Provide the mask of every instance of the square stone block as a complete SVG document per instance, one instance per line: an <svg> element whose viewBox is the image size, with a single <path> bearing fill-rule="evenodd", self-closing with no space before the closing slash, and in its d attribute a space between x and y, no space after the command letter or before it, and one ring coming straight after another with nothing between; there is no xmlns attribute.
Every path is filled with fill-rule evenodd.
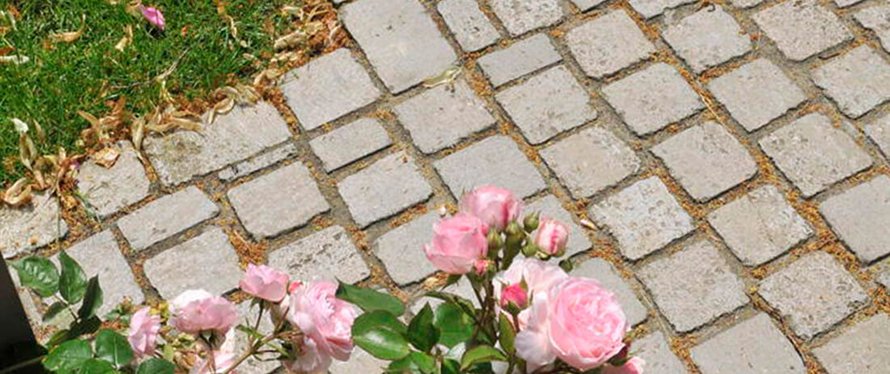
<svg viewBox="0 0 890 374"><path fill-rule="evenodd" d="M755 6L758 5L764 1L765 0L732 0L730 1L732 5L738 8L750 8Z"/></svg>
<svg viewBox="0 0 890 374"><path fill-rule="evenodd" d="M855 13L854 17L859 24L875 33L879 39L884 50L890 52L890 4L874 4L875 6L869 7Z"/></svg>
<svg viewBox="0 0 890 374"><path fill-rule="evenodd" d="M331 172L369 155L392 144L389 136L378 120L367 118L363 118L313 139L309 144L313 151L321 160L326 171Z"/></svg>
<svg viewBox="0 0 890 374"><path fill-rule="evenodd" d="M66 236L68 232L68 224L61 218L58 199L46 193L35 193L30 206L15 208L0 206L0 250L4 258L10 258L22 253L43 247L58 239Z"/></svg>
<svg viewBox="0 0 890 374"><path fill-rule="evenodd" d="M663 32L663 36L671 47L695 72L700 73L709 68L717 66L732 59L743 55L751 50L751 41L733 17L719 6L712 9L703 9L689 16L670 26Z"/></svg>
<svg viewBox="0 0 890 374"><path fill-rule="evenodd" d="M769 38L775 42L779 50L788 58L794 61L802 61L814 55L852 39L853 35L836 15L824 7L818 4L816 0L802 0L798 1L787 1L765 9L753 15L753 19Z"/></svg>
<svg viewBox="0 0 890 374"><path fill-rule="evenodd" d="M498 40L500 36L485 14L480 9L476 0L443 0L438 3L437 8L451 31L460 45L465 51L470 52L476 51L484 48L492 44Z"/></svg>
<svg viewBox="0 0 890 374"><path fill-rule="evenodd" d="M655 51L654 45L649 41L636 24L623 10L616 10L586 22L570 30L566 35L565 40L574 57L587 75L598 79L613 74L623 69L646 59Z"/></svg>
<svg viewBox="0 0 890 374"><path fill-rule="evenodd" d="M839 195L829 198L820 205L819 210L826 219L831 227L859 258L866 263L870 263L890 254L890 238L887 234L887 225L890 220L890 179L885 175L879 175L871 180L850 189Z"/></svg>
<svg viewBox="0 0 890 374"><path fill-rule="evenodd" d="M512 190L519 198L524 198L544 189L546 185L535 167L519 149L517 145L509 138L504 136L492 136L433 163L435 168L453 195L457 198L479 186L486 185L495 185Z"/></svg>
<svg viewBox="0 0 890 374"><path fill-rule="evenodd" d="M572 256L578 253L588 250L592 247L592 243L585 233L585 229L580 226L576 223L573 215L564 208L559 201L552 195L547 195L526 205L523 210L524 214L535 212L539 213L543 216L558 220L566 225L569 229L569 235L566 250L566 256Z"/></svg>
<svg viewBox="0 0 890 374"><path fill-rule="evenodd" d="M801 358L792 344L774 324L768 315L761 313L726 330L692 349L691 352L692 358L703 374L749 374L772 373L792 373L803 374L808 371Z"/></svg>
<svg viewBox="0 0 890 374"><path fill-rule="evenodd" d="M647 318L648 314L647 310L627 283L617 272L611 264L604 260L595 258L576 265L571 274L571 276L592 278L599 282L602 286L614 293L624 312L630 325L635 326L642 322Z"/></svg>
<svg viewBox="0 0 890 374"><path fill-rule="evenodd" d="M890 100L890 64L869 46L863 45L829 62L813 71L813 79L818 86L823 89L827 96L834 100L845 114L852 118L857 118L867 113L879 105Z"/></svg>
<svg viewBox="0 0 890 374"><path fill-rule="evenodd" d="M280 146L252 158L230 166L220 171L217 176L222 182L230 182L252 174L269 167L286 159L291 158L298 154L296 146L290 142L286 142Z"/></svg>
<svg viewBox="0 0 890 374"><path fill-rule="evenodd" d="M192 186L178 192L164 196L154 201L118 220L117 224L126 239L134 250L139 251L180 233L196 225L217 215L220 209L197 187Z"/></svg>
<svg viewBox="0 0 890 374"><path fill-rule="evenodd" d="M90 237L72 246L65 251L68 255L81 265L87 278L98 275L103 294L103 304L99 308L99 315L106 314L115 308L127 297L137 306L145 300L141 288L136 282L132 270L122 254L116 241L111 231L107 230ZM52 260L58 265L58 256L54 256Z"/></svg>
<svg viewBox="0 0 890 374"><path fill-rule="evenodd" d="M171 300L186 290L195 289L203 289L212 294L222 294L238 287L238 283L244 274L239 266L239 258L225 233L219 227L212 227L200 235L181 244L167 250L145 261L144 266L145 274L163 299ZM196 267L200 267L200 271L196 271Z"/></svg>
<svg viewBox="0 0 890 374"><path fill-rule="evenodd" d="M398 152L381 159L370 166L344 179L338 183L338 189L353 217L359 226L366 227L373 223L397 214L410 207L425 200L433 194L430 186L420 173L413 161L403 152Z"/></svg>
<svg viewBox="0 0 890 374"><path fill-rule="evenodd" d="M695 2L697 0L629 0L630 5L638 12L642 14L645 18L650 19L660 15L667 10Z"/></svg>
<svg viewBox="0 0 890 374"><path fill-rule="evenodd" d="M370 272L359 251L355 246L346 231L341 226L332 226L269 253L268 258L268 265L286 271L294 280L306 281L321 280L340 280L350 284L363 280L369 276Z"/></svg>
<svg viewBox="0 0 890 374"><path fill-rule="evenodd" d="M572 3L576 6L582 11L586 11L595 7L605 2L607 0L572 0Z"/></svg>
<svg viewBox="0 0 890 374"><path fill-rule="evenodd" d="M559 179L570 191L575 198L583 198L591 196L615 184L636 173L640 168L640 161L631 148L619 139L610 131L598 127L584 130L568 137L544 149L540 153L542 157Z"/></svg>
<svg viewBox="0 0 890 374"><path fill-rule="evenodd" d="M91 159L83 164L78 171L77 180L77 187L79 192L90 205L89 209L101 218L105 218L132 204L136 203L148 196L150 185L143 166L139 160L138 155L129 142L120 142L115 147L120 151L120 155L114 165L110 169L101 166Z"/></svg>
<svg viewBox="0 0 890 374"><path fill-rule="evenodd" d="M708 88L738 122L749 132L754 131L766 125L806 100L805 93L774 64L766 59L758 59L735 70L714 79L708 84Z"/></svg>
<svg viewBox="0 0 890 374"><path fill-rule="evenodd" d="M663 333L659 331L655 331L633 342L632 347L632 351L646 362L644 369L646 373L671 374L688 374L686 367L671 350L670 346Z"/></svg>
<svg viewBox="0 0 890 374"><path fill-rule="evenodd" d="M890 114L885 114L877 119L866 125L865 124L864 130L871 140L878 145L885 158L890 158Z"/></svg>
<svg viewBox="0 0 890 374"><path fill-rule="evenodd" d="M564 15L559 0L490 0L489 4L497 16L502 22L504 26L511 35L518 36L535 29L550 26L560 21Z"/></svg>
<svg viewBox="0 0 890 374"><path fill-rule="evenodd" d="M492 52L481 57L477 61L478 65L488 78L494 87L498 87L525 75L557 62L562 59L548 36L543 32L518 41L504 49Z"/></svg>
<svg viewBox="0 0 890 374"><path fill-rule="evenodd" d="M423 249L425 245L432 241L434 223L439 222L439 215L435 212L430 212L384 234L376 240L376 254L383 264L394 282L400 285L405 285L419 281L434 273L436 269L427 258Z"/></svg>
<svg viewBox="0 0 890 374"><path fill-rule="evenodd" d="M842 374L846 373L869 374L883 374L890 365L890 338L890 316L880 313L858 323L824 345L812 350L818 360L825 368L828 374Z"/></svg>

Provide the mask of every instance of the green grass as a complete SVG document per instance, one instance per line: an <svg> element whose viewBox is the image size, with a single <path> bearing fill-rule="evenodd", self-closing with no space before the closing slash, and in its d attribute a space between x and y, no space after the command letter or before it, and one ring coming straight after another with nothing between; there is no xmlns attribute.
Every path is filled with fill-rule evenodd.
<svg viewBox="0 0 890 374"><path fill-rule="evenodd" d="M0 0L0 11L15 7L22 16L17 21L17 28L0 37L0 49L15 48L7 54L29 56L30 62L21 65L0 64L0 160L4 161L0 171L0 187L22 174L22 167L9 168L18 153L18 138L10 118L19 118L27 122L38 121L48 134L41 151L53 152L60 146L75 152L80 131L89 125L76 112L83 110L98 116L109 111L108 102L125 96L129 111L139 114L148 112L161 101L161 85L153 79L175 65L175 70L167 77L166 88L174 97L191 99L204 96L215 88L229 84L235 79L249 76L258 71L256 63L243 55L270 56L273 38L270 32L281 29L288 21L277 12L283 4L296 2L283 0L226 0L227 13L235 19L239 38L248 44L244 47L234 38L226 20L219 16L213 0L144 0L145 6L155 6L163 11L167 25L165 33L154 30L143 19L125 12L126 0L114 6L107 0ZM79 30L84 14L86 18L84 34L73 43L49 44L48 38L50 34ZM125 34L124 26L133 25L133 42L122 52L113 48ZM1 20L0 25L10 25Z"/></svg>

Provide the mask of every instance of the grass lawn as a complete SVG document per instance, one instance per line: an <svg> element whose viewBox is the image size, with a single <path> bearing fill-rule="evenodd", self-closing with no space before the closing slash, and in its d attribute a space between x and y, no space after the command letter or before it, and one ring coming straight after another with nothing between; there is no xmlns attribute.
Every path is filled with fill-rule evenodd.
<svg viewBox="0 0 890 374"><path fill-rule="evenodd" d="M11 118L19 118L28 123L39 121L48 136L41 152L54 152L60 145L70 151L78 151L76 144L82 130L90 125L76 113L81 109L99 117L110 110L110 102L125 96L128 110L137 114L147 113L162 100L163 85L155 78L169 71L164 88L177 100L199 98L216 88L256 73L271 56L274 36L288 25L289 17L279 12L283 4L299 5L299 0L225 0L221 9L217 5L220 0L145 0L145 6L154 6L162 11L166 20L166 30L162 32L149 25L140 15L126 12L127 0L0 0L0 10L16 15L14 28L8 16L0 20L0 56L26 56L30 61L20 64L0 63L0 175L0 190L24 171L17 163L18 139ZM74 42L52 42L53 34L82 30L82 35ZM114 47L126 36L125 27L132 25L132 41L122 52ZM233 18L237 34L236 39L227 17L220 15L220 9Z"/></svg>

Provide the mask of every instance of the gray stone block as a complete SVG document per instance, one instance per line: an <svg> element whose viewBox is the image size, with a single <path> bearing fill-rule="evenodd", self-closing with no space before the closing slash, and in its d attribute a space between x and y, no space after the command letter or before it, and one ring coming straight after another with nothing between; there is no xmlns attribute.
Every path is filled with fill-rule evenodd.
<svg viewBox="0 0 890 374"><path fill-rule="evenodd" d="M309 144L313 151L321 160L326 171L331 172L369 155L392 144L391 139L378 120L367 118L362 118L311 140Z"/></svg>
<svg viewBox="0 0 890 374"><path fill-rule="evenodd" d="M253 158L231 166L220 171L217 176L221 181L228 182L247 176L294 156L298 153L296 146L292 143L288 143L281 144L281 146L259 155Z"/></svg>
<svg viewBox="0 0 890 374"><path fill-rule="evenodd" d="M604 260L595 258L576 265L571 274L571 276L592 278L596 280L605 288L614 293L624 312L628 322L631 326L635 326L646 320L648 314L647 310L627 283L616 271L612 265Z"/></svg>
<svg viewBox="0 0 890 374"><path fill-rule="evenodd" d="M269 253L268 258L269 266L280 269L286 272L295 280L305 281L320 280L333 280L338 279L347 283L355 283L368 277L370 272L359 251L352 242L345 230L339 226L332 226Z"/></svg>
<svg viewBox="0 0 890 374"><path fill-rule="evenodd" d="M885 4L877 5L875 6L866 8L854 14L854 17L862 27L869 29L876 34L879 39L884 50L890 52L890 4Z"/></svg>
<svg viewBox="0 0 890 374"><path fill-rule="evenodd" d="M563 17L563 11L558 0L490 0L489 4L508 32L514 36L518 36L532 30L545 27L550 26L560 21Z"/></svg>
<svg viewBox="0 0 890 374"><path fill-rule="evenodd" d="M868 374L883 374L890 366L890 342L890 334L886 334L890 329L890 316L880 313L858 323L824 345L813 350L816 357L825 368L828 374L843 374L847 373Z"/></svg>
<svg viewBox="0 0 890 374"><path fill-rule="evenodd" d="M213 294L222 294L238 287L238 283L242 276L242 272L239 266L239 258L225 233L217 227L213 227L196 237L161 253L156 256L145 261L144 270L147 277L157 290L162 298L170 300L189 289L203 289ZM200 271L196 271L196 267L200 267Z"/></svg>
<svg viewBox="0 0 890 374"><path fill-rule="evenodd" d="M846 115L852 118L857 118L867 113L879 105L890 100L890 64L867 45L862 45L814 70L812 75L815 82L839 107Z"/></svg>
<svg viewBox="0 0 890 374"><path fill-rule="evenodd" d="M749 374L772 373L792 373L803 374L808 371L801 358L792 344L773 323L769 316L761 313L726 330L691 349L692 358L703 374Z"/></svg>
<svg viewBox="0 0 890 374"><path fill-rule="evenodd" d="M435 168L451 191L452 195L457 198L481 185L495 185L509 189L522 198L529 196L547 187L541 176L533 165L518 148L516 144L509 138L504 136L492 136L433 163Z"/></svg>
<svg viewBox="0 0 890 374"><path fill-rule="evenodd" d="M607 0L572 0L572 3L576 6L582 11L586 11L591 9L601 4Z"/></svg>
<svg viewBox="0 0 890 374"><path fill-rule="evenodd" d="M343 374L366 373L386 372L386 369L389 363L376 358L363 350L364 349L356 348L353 351L348 361L339 361L335 360L329 369L330 374Z"/></svg>
<svg viewBox="0 0 890 374"><path fill-rule="evenodd" d="M751 50L751 41L731 15L718 6L711 9L703 9L689 16L670 26L663 32L663 36L671 47L695 72L699 73L709 68L717 66L732 59L743 55Z"/></svg>
<svg viewBox="0 0 890 374"><path fill-rule="evenodd" d="M890 220L890 179L885 175L881 175L826 200L819 206L819 210L826 219L831 227L859 258L866 263L870 263L890 254L890 238L887 234L887 225Z"/></svg>
<svg viewBox="0 0 890 374"><path fill-rule="evenodd" d="M871 140L878 145L885 158L890 158L890 114L885 114L865 126L864 130Z"/></svg>
<svg viewBox="0 0 890 374"><path fill-rule="evenodd" d="M376 240L376 255L381 261L394 282L400 285L405 285L419 281L434 273L436 269L426 257L423 247L432 240L433 232L433 226L439 219L439 215L435 212L430 212L384 234Z"/></svg>
<svg viewBox="0 0 890 374"><path fill-rule="evenodd" d="M492 52L482 57L477 60L479 66L488 77L493 86L497 87L520 77L557 62L562 59L549 38L545 33L540 33L516 42L504 49Z"/></svg>
<svg viewBox="0 0 890 374"><path fill-rule="evenodd" d="M196 187L192 186L173 194L164 196L152 202L130 214L118 220L118 226L126 239L134 250L139 251L180 233L200 223L217 215L219 209L203 192Z"/></svg>
<svg viewBox="0 0 890 374"><path fill-rule="evenodd" d="M22 253L46 246L56 240L65 237L68 232L68 225L61 217L57 198L45 193L35 193L30 205L20 208L0 207L0 250L4 258L10 258Z"/></svg>
<svg viewBox="0 0 890 374"><path fill-rule="evenodd" d="M412 206L425 200L433 194L430 186L420 173L413 161L403 151L388 156L376 162L370 166L344 179L338 183L338 189L355 221L362 227L366 227L373 223L396 214Z"/></svg>
<svg viewBox="0 0 890 374"><path fill-rule="evenodd" d="M864 0L834 0L834 3L839 7L846 7L857 4L863 1Z"/></svg>
<svg viewBox="0 0 890 374"><path fill-rule="evenodd" d="M569 235L566 250L566 256L572 256L587 250L593 246L590 240L585 233L585 229L578 225L570 212L568 212L554 196L549 194L526 205L523 210L524 214L535 212L539 213L543 216L558 220L566 225L569 229Z"/></svg>
<svg viewBox="0 0 890 374"><path fill-rule="evenodd" d="M877 277L877 281L885 287L885 288L890 289L890 262L888 262L883 265L883 269L878 272Z"/></svg>
<svg viewBox="0 0 890 374"><path fill-rule="evenodd" d="M120 151L120 155L114 165L107 169L91 159L83 164L77 174L77 186L79 192L89 204L92 211L101 218L105 218L132 204L136 203L148 196L150 185L143 166L139 160L138 155L129 142L120 142L116 147Z"/></svg>
<svg viewBox="0 0 890 374"><path fill-rule="evenodd" d="M801 89L792 81L775 65L767 59L758 59L735 70L714 79L708 84L708 88L738 122L748 131L754 131L764 126L805 101L806 97Z"/></svg>
<svg viewBox="0 0 890 374"><path fill-rule="evenodd" d="M566 35L565 40L572 54L586 74L595 78L599 78L616 73L620 70L646 59L655 51L654 45L649 41L636 24L623 10L615 10L586 22L570 30Z"/></svg>
<svg viewBox="0 0 890 374"><path fill-rule="evenodd" d="M598 127L584 130L568 137L540 151L541 156L558 177L562 184L566 186L575 198L586 198L620 182L640 170L640 161L631 148L609 131Z"/></svg>
<svg viewBox="0 0 890 374"><path fill-rule="evenodd" d="M500 36L485 14L481 11L476 0L443 0L437 4L437 9L460 45L465 51L470 52L476 51L491 45L498 40Z"/></svg>
<svg viewBox="0 0 890 374"><path fill-rule="evenodd" d="M753 19L786 57L794 61L802 61L814 55L852 39L853 35L836 15L813 0L802 0L800 1L788 1L765 9L753 15Z"/></svg>
<svg viewBox="0 0 890 374"><path fill-rule="evenodd" d="M646 362L644 369L646 373L663 374L688 374L686 367L671 350L670 346L663 333L658 330L632 343L632 351Z"/></svg>
<svg viewBox="0 0 890 374"><path fill-rule="evenodd" d="M667 10L672 9L687 4L695 2L695 0L629 0L630 5L638 12L648 19L653 18L661 14Z"/></svg>
<svg viewBox="0 0 890 374"><path fill-rule="evenodd" d="M731 0L731 4L736 7L739 8L750 8L755 6L758 5L764 1L765 0Z"/></svg>

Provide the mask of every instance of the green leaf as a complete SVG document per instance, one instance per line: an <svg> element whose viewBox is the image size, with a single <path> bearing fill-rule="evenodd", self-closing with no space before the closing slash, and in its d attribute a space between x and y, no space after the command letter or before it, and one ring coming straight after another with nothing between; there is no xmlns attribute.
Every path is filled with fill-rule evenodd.
<svg viewBox="0 0 890 374"><path fill-rule="evenodd" d="M76 369L81 367L85 362L93 357L90 344L83 340L71 340L62 343L49 352L43 363L46 368L51 371L67 371Z"/></svg>
<svg viewBox="0 0 890 374"><path fill-rule="evenodd" d="M78 373L81 374L102 374L115 373L117 372L113 366L108 362L96 359L90 359L85 361L83 365L80 369Z"/></svg>
<svg viewBox="0 0 890 374"><path fill-rule="evenodd" d="M516 334L515 329L513 324L505 314L501 313L499 316L498 324L499 330L499 339L501 346L506 352L510 353L514 352L515 348L515 338Z"/></svg>
<svg viewBox="0 0 890 374"><path fill-rule="evenodd" d="M112 330L104 329L98 332L95 339L95 348L97 358L106 361L119 368L128 364L135 357L127 339L120 334Z"/></svg>
<svg viewBox="0 0 890 374"><path fill-rule="evenodd" d="M260 340L264 339L265 336L263 334L251 327L243 324L236 326L236 329L243 332L249 336L256 340Z"/></svg>
<svg viewBox="0 0 890 374"><path fill-rule="evenodd" d="M388 366L387 372L392 373L433 374L436 373L436 362L434 358L426 353L416 352L412 352L402 360L394 361Z"/></svg>
<svg viewBox="0 0 890 374"><path fill-rule="evenodd" d="M86 291L87 285L87 279L80 265L64 251L59 254L59 260L61 267L61 275L59 281L59 292L64 300L71 304L76 304L82 300Z"/></svg>
<svg viewBox="0 0 890 374"><path fill-rule="evenodd" d="M158 358L151 358L141 363L136 370L136 374L174 374L175 368L174 364L166 360Z"/></svg>
<svg viewBox="0 0 890 374"><path fill-rule="evenodd" d="M98 276L95 276L89 279L81 307L78 312L78 317L82 319L87 319L96 315L96 312L103 302L103 294L99 283Z"/></svg>
<svg viewBox="0 0 890 374"><path fill-rule="evenodd" d="M354 304L366 312L369 312L381 310L386 311L396 316L401 316L405 311L405 306L399 299L391 295L366 288L359 287L340 282L336 293L336 297Z"/></svg>
<svg viewBox="0 0 890 374"><path fill-rule="evenodd" d="M460 374L460 364L458 361L450 359L444 359L441 364L441 374Z"/></svg>
<svg viewBox="0 0 890 374"><path fill-rule="evenodd" d="M463 309L465 313L472 316L477 314L474 304L469 300L465 298L455 295L448 293L436 291L430 291L425 296L434 298L442 300L446 302L454 304L459 306Z"/></svg>
<svg viewBox="0 0 890 374"><path fill-rule="evenodd" d="M473 319L464 312L462 308L452 303L444 303L436 307L434 325L442 332L438 342L448 347L452 347L457 344L469 340L472 336L474 328Z"/></svg>
<svg viewBox="0 0 890 374"><path fill-rule="evenodd" d="M428 302L419 313L413 318L408 327L408 337L410 342L419 350L423 352L429 352L435 345L438 341L440 334L439 330L434 325L434 313Z"/></svg>
<svg viewBox="0 0 890 374"><path fill-rule="evenodd" d="M95 332L100 328L101 322L98 317L93 316L88 319L73 323L70 326L70 328L66 336L66 340L71 339L77 338L83 335L91 334Z"/></svg>
<svg viewBox="0 0 890 374"><path fill-rule="evenodd" d="M43 322L47 322L53 318L59 313L67 308L67 304L61 301L57 301L49 306L44 314L43 313L42 320Z"/></svg>
<svg viewBox="0 0 890 374"><path fill-rule="evenodd" d="M352 328L352 335L355 344L375 357L390 361L402 359L410 353L410 348L406 336L407 328L393 315L387 311L378 310L359 316L355 321Z"/></svg>
<svg viewBox="0 0 890 374"><path fill-rule="evenodd" d="M20 279L22 286L27 287L35 291L42 297L50 297L59 291L59 274L54 264L47 259L42 257L35 257L31 256L11 263L12 267L16 270Z"/></svg>
<svg viewBox="0 0 890 374"><path fill-rule="evenodd" d="M505 361L506 357L503 352L493 347L485 345L481 345L472 348L466 352L461 360L461 369L463 370L467 369L476 364L494 361Z"/></svg>
<svg viewBox="0 0 890 374"><path fill-rule="evenodd" d="M67 329L61 329L63 330L56 331L50 338L47 342L46 345L49 350L56 346L67 340L68 335L70 331Z"/></svg>

